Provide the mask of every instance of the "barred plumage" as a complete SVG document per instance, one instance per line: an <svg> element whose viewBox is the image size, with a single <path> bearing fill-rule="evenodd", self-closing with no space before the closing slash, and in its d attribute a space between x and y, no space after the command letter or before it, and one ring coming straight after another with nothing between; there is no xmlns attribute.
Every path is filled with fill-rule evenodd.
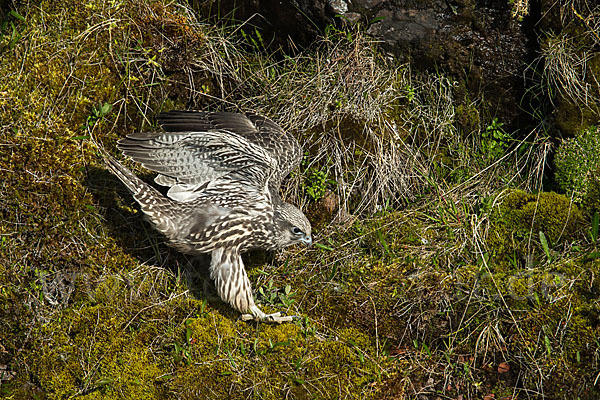
<svg viewBox="0 0 600 400"><path fill-rule="evenodd" d="M252 291L240 254L253 248L275 250L297 243L312 244L310 223L298 208L281 200L279 193L280 182L300 163L302 152L297 140L267 118L252 114L175 111L159 115L159 124L165 131L133 134L119 141L118 147L126 155L159 174L155 179L156 183L169 187L167 197L139 179L120 163L109 156L105 156L107 166L130 190L143 211L158 230L166 236L170 245L187 254L212 253L210 271L220 297L236 309L246 314L243 318L278 322L291 320L278 314L265 315L254 303Z"/></svg>

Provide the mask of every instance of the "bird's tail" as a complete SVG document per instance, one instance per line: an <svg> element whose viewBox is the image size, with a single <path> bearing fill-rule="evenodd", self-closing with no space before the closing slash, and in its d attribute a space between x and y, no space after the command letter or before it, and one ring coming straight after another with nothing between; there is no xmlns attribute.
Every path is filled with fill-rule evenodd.
<svg viewBox="0 0 600 400"><path fill-rule="evenodd" d="M118 161L104 152L102 152L102 156L106 165L111 172L133 193L137 200L138 195L142 196L142 193L146 190L153 192L156 192L151 194L161 196L160 193L137 177L128 169Z"/></svg>
<svg viewBox="0 0 600 400"><path fill-rule="evenodd" d="M145 183L119 162L104 151L101 151L105 163L109 170L132 192L135 199L140 205L141 209L158 230L169 237L176 231L175 226L175 218L173 201L167 198L151 186Z"/></svg>

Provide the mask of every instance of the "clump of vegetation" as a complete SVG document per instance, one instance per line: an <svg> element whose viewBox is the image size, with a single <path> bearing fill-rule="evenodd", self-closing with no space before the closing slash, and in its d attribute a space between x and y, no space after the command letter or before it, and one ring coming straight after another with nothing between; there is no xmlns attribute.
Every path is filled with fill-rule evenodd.
<svg viewBox="0 0 600 400"><path fill-rule="evenodd" d="M562 189L577 202L583 203L592 210L595 209L600 209L600 133L596 126L592 126L587 129L578 133L574 138L563 140L559 147L554 160L556 168L555 179Z"/></svg>
<svg viewBox="0 0 600 400"><path fill-rule="evenodd" d="M561 0L557 2L541 1L541 17L539 24L543 36L541 40L539 57L529 66L533 74L533 84L530 91L538 101L548 102L553 111L553 119L564 135L571 136L593 124L597 124L597 116L600 112L600 86L595 78L597 74L599 56L598 49L600 38L598 34L600 9L595 3ZM534 110L535 117L542 121L547 113Z"/></svg>
<svg viewBox="0 0 600 400"><path fill-rule="evenodd" d="M404 129L385 116L385 111L395 106L401 95L397 80L405 77L394 68L385 68L383 60L372 42L361 31L349 32L332 29L328 35L304 52L280 61L266 59L246 70L244 80L251 92L245 91L239 100L239 105L273 117L281 126L299 133L303 147L308 150L310 157L302 172L292 177L286 195L302 200L305 193L310 201L319 200L325 193L324 186L333 186L339 198L338 207L339 213L374 211L387 201L404 202L424 189L422 183L417 180L414 169L417 164L407 145L402 147ZM254 92L258 87L262 92L258 95ZM326 180L336 183L325 185ZM297 191L303 186L303 194Z"/></svg>
<svg viewBox="0 0 600 400"><path fill-rule="evenodd" d="M530 7L529 0L510 0L509 3L511 4L512 8L511 12L512 16L520 21L530 13Z"/></svg>
<svg viewBox="0 0 600 400"><path fill-rule="evenodd" d="M330 189L335 189L337 182L330 177L328 171L329 169L327 165L317 168L316 166L308 167L310 155L307 151L306 153L302 165L304 169L304 180L302 183L303 192L313 201L317 201L323 198Z"/></svg>
<svg viewBox="0 0 600 400"><path fill-rule="evenodd" d="M587 65L593 54L583 49L577 47L576 39L566 33L562 32L547 37L543 44L541 55L545 60L543 79L543 86L556 91L555 95L559 94L573 103L580 104L586 106L600 100L594 90L594 86L586 80Z"/></svg>
<svg viewBox="0 0 600 400"><path fill-rule="evenodd" d="M539 264L543 255L549 256L549 247L556 249L561 245L568 245L582 233L580 229L583 219L582 214L576 205L565 196L550 192L531 194L518 190L509 192L492 215L492 221L487 243L495 268L499 270L515 270Z"/></svg>

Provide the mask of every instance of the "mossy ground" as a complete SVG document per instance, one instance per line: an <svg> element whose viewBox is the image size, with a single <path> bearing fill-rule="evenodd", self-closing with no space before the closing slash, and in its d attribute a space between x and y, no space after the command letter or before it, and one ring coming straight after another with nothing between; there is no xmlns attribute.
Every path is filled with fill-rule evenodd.
<svg viewBox="0 0 600 400"><path fill-rule="evenodd" d="M408 84L397 70L377 80L378 94L365 100L354 85L326 98L305 99L323 105L323 131L352 130L344 137L359 161L381 154L379 171L354 170L348 179L384 179L385 163L403 159L388 149L405 146L409 135L422 134L413 144L433 159L430 165L418 160L410 165L422 175L408 186L429 183L413 191L414 203L400 211L391 208L403 200L400 194L373 216L344 215L345 223L322 227L315 235L321 246L274 255L252 254L247 257L250 278L262 308L300 316L292 323L274 326L240 322L236 313L216 298L206 271L206 260L192 260L167 248L140 216L129 194L103 167L89 138L91 134L109 149L118 137L150 127L153 115L161 110L209 103L224 89L251 84L239 80L235 68L196 72L191 78L183 72L211 51L223 55L227 49L213 27L197 24L192 14L175 3L122 1L21 3L6 19L0 41L0 107L2 191L0 195L0 395L11 399L116 398L327 398L484 398L599 398L597 380L600 356L600 328L598 232L587 215L562 194L499 189L508 178L474 172L488 159L476 143L456 142L454 123L466 131L476 130L481 122L474 106L459 108L455 121L449 84L442 78ZM243 90L272 90L268 103L277 111L291 96L277 97L275 87ZM313 171L337 160L322 159L294 182L302 182ZM237 67L262 67L260 52ZM380 111L374 118L355 119L366 106ZM344 188L325 179L324 193ZM347 64L342 71L362 71L365 65ZM346 200L363 197L369 190L350 192ZM387 96L388 80L401 94ZM438 119L433 117L430 99L435 97ZM376 120L387 128L375 136ZM308 63L293 77L309 74ZM113 107L105 116L100 111L106 103ZM509 167L499 166L494 173L505 174Z"/></svg>

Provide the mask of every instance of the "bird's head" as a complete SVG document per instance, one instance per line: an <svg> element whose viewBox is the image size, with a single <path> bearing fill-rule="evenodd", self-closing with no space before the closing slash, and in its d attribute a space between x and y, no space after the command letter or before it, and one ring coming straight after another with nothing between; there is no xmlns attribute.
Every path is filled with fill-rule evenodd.
<svg viewBox="0 0 600 400"><path fill-rule="evenodd" d="M283 248L298 243L302 243L308 246L312 246L312 236L310 223L304 214L296 207L288 203L283 203L275 208L274 220L278 233L277 237L278 247Z"/></svg>

